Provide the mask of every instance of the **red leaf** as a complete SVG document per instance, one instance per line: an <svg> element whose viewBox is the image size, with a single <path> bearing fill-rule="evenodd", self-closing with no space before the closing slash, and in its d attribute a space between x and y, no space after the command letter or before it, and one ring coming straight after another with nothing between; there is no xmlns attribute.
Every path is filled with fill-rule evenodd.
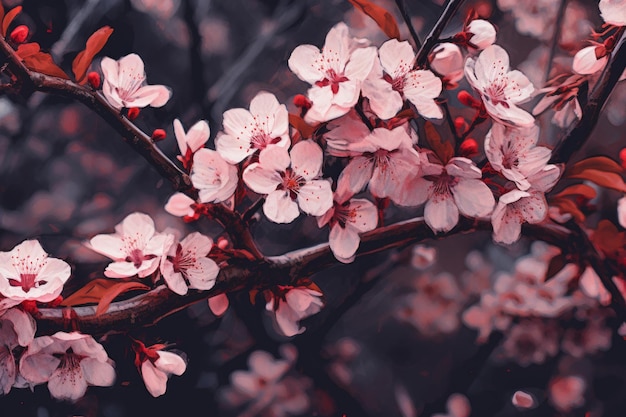
<svg viewBox="0 0 626 417"><path fill-rule="evenodd" d="M21 11L22 10L22 6L17 6L9 11L3 18L2 21L2 31L1 33L3 37L6 37L7 30L14 19Z"/></svg>
<svg viewBox="0 0 626 417"><path fill-rule="evenodd" d="M578 162L571 167L566 170L566 176L572 175L579 174L586 170L595 170L607 172L611 172L621 174L624 170L621 165L617 162L605 156L597 156L595 157L591 157Z"/></svg>
<svg viewBox="0 0 626 417"><path fill-rule="evenodd" d="M454 149L452 145L448 142L443 142L439 134L431 122L426 122L424 126L427 141L430 147L435 153L444 166L446 165L451 158L454 157Z"/></svg>
<svg viewBox="0 0 626 417"><path fill-rule="evenodd" d="M311 138L317 127L316 126L312 126L308 124L300 117L294 114L289 114L289 124L297 130L303 138Z"/></svg>
<svg viewBox="0 0 626 417"><path fill-rule="evenodd" d="M68 297L64 299L61 303L62 306L74 306L84 304L94 304L99 302L105 292L114 285L116 284L116 281L103 278L99 278L91 281Z"/></svg>
<svg viewBox="0 0 626 417"><path fill-rule="evenodd" d="M595 189L585 184L577 184L566 188L556 195L554 197L559 198L570 196L581 196L586 199L590 200L596 197L596 193Z"/></svg>
<svg viewBox="0 0 626 417"><path fill-rule="evenodd" d="M624 232L619 232L616 226L608 220L601 220L598 224L597 228L592 235L591 239L596 246L600 249L608 256L616 256L618 251L624 246Z"/></svg>
<svg viewBox="0 0 626 417"><path fill-rule="evenodd" d="M123 293L135 290L148 290L151 288L146 285L136 281L116 282L114 283L116 284L109 288L102 296L100 300L96 309L96 316L106 313L109 307L113 300Z"/></svg>
<svg viewBox="0 0 626 417"><path fill-rule="evenodd" d="M69 79L69 78L62 69L55 64L51 55L47 53L39 51L39 52L30 55L23 59L25 66L30 69L44 74L61 78L65 79Z"/></svg>
<svg viewBox="0 0 626 417"><path fill-rule="evenodd" d="M72 64L72 70L76 80L79 84L84 84L86 81L85 77L88 69L95 55L100 52L105 45L113 31L112 27L104 26L91 35L87 41L85 49L76 56Z"/></svg>
<svg viewBox="0 0 626 417"><path fill-rule="evenodd" d="M36 42L30 42L32 43L28 43L20 45L19 44L17 51L16 50L17 55L21 57L23 59L22 60L39 52L40 51L40 47L38 43Z"/></svg>
<svg viewBox="0 0 626 417"><path fill-rule="evenodd" d="M384 33L390 38L400 39L399 29L396 21L392 14L385 9L367 0L349 0L353 6L367 15L374 20Z"/></svg>
<svg viewBox="0 0 626 417"><path fill-rule="evenodd" d="M562 213L567 213L571 214L574 219L578 222L581 223L585 221L585 216L584 214L573 201L565 198L554 198L550 203L551 207L552 206L558 207Z"/></svg>
<svg viewBox="0 0 626 417"><path fill-rule="evenodd" d="M593 169L587 169L579 173L573 174L569 174L567 178L588 180L600 186L626 193L626 186L620 174L614 172L610 172Z"/></svg>

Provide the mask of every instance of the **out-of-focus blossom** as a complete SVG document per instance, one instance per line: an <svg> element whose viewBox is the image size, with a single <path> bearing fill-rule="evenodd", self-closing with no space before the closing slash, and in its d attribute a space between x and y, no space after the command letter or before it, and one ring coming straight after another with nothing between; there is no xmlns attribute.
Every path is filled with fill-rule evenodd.
<svg viewBox="0 0 626 417"><path fill-rule="evenodd" d="M565 331L561 345L563 351L576 358L581 358L586 355L591 355L601 351L606 351L611 348L612 334L612 330L605 325L604 316L597 315L587 320L583 328L568 327Z"/></svg>
<svg viewBox="0 0 626 417"><path fill-rule="evenodd" d="M529 35L542 40L548 39L553 36L555 22L558 9L558 3L551 0L530 0L522 2L515 0L497 0L498 7L503 11L510 11L515 19L515 27L520 34Z"/></svg>
<svg viewBox="0 0 626 417"><path fill-rule="evenodd" d="M208 299L208 304L213 314L219 317L225 313L229 306L229 300L226 294L219 294Z"/></svg>
<svg viewBox="0 0 626 417"><path fill-rule="evenodd" d="M114 107L118 109L124 108L140 108L148 106L157 107L161 107L166 104L171 95L171 91L166 87L162 85L146 85L146 75L144 71L144 64L141 58L136 54L130 54L116 61L108 57L104 57L101 62L101 66L104 77L103 89L103 93L108 102Z"/></svg>
<svg viewBox="0 0 626 417"><path fill-rule="evenodd" d="M313 45L300 45L292 53L288 61L289 68L302 80L312 85L308 92L308 97L312 102L312 106L307 113L305 119L309 122L319 122L331 120L347 113L356 103L360 95L362 83L371 71L376 57L376 47L360 47L359 43L349 37L348 28L344 23L339 23L332 28L327 35L325 45L321 51Z"/></svg>
<svg viewBox="0 0 626 417"><path fill-rule="evenodd" d="M549 398L551 403L560 411L567 412L581 406L585 403L584 393L586 389L586 384L585 380L578 376L564 376L554 378L549 384Z"/></svg>
<svg viewBox="0 0 626 417"><path fill-rule="evenodd" d="M191 173L191 179L194 186L198 189L200 201L204 203L219 203L228 200L234 193L236 189L238 181L237 167L228 163L222 158L218 152L206 148L202 148L195 153L193 167Z"/></svg>
<svg viewBox="0 0 626 417"><path fill-rule="evenodd" d="M270 147L260 152L259 161L249 165L243 173L243 180L254 192L268 195L262 209L268 219L277 223L289 223L299 216L299 208L307 214L318 216L322 215L333 206L333 195L328 180L317 179L321 173L323 157L322 149L314 141L301 141L294 146L289 154L283 147Z"/></svg>
<svg viewBox="0 0 626 417"><path fill-rule="evenodd" d="M467 397L462 394L454 393L448 399L446 403L447 412L446 414L438 413L433 415L432 417L468 417L471 413L471 406L469 401Z"/></svg>
<svg viewBox="0 0 626 417"><path fill-rule="evenodd" d="M557 332L552 325L539 319L527 319L521 321L510 328L506 335L506 339L502 344L502 353L504 358L514 361L524 368L532 364L541 364L549 357L553 357L558 353L559 345L557 338Z"/></svg>
<svg viewBox="0 0 626 417"><path fill-rule="evenodd" d="M600 278L592 267L588 266L580 276L579 283L580 288L585 295L598 301L602 305L606 306L610 304L612 297L609 291L605 288L600 279Z"/></svg>
<svg viewBox="0 0 626 417"><path fill-rule="evenodd" d="M521 409L528 409L533 408L537 405L537 401L533 395L524 391L516 391L512 397L512 403L516 408Z"/></svg>
<svg viewBox="0 0 626 417"><path fill-rule="evenodd" d="M185 361L180 355L153 347L145 347L141 342L136 342L134 346L136 353L136 363L140 368L141 375L148 391L154 398L162 395L166 393L168 379L172 374L179 376L185 372L187 365Z"/></svg>
<svg viewBox="0 0 626 417"><path fill-rule="evenodd" d="M425 245L419 244L413 247L412 250L411 265L415 268L419 270L423 270L427 269L431 266L436 262L437 254L436 248Z"/></svg>
<svg viewBox="0 0 626 417"><path fill-rule="evenodd" d="M482 51L477 58L470 57L465 62L465 75L470 84L481 94L486 111L496 120L506 124L521 126L528 126L534 123L533 115L518 107L517 105L529 100L535 88L527 77L518 70L509 71L509 56L503 48L497 45L492 45Z"/></svg>
<svg viewBox="0 0 626 417"><path fill-rule="evenodd" d="M239 416L246 417L258 416L265 417L280 417L300 415L308 410L310 406L310 401L305 391L312 385L309 379L302 377L294 377L286 375L296 359L297 351L291 346L282 346L283 359L276 359L266 351L254 351L248 359L249 371L237 370L230 375L231 386L224 390L222 397L228 404L230 408L239 408Z"/></svg>
<svg viewBox="0 0 626 417"><path fill-rule="evenodd" d="M446 43L441 43L434 47L429 59L431 69L438 74L443 77L444 84L448 87L455 87L458 82L464 77L464 59L460 49L456 44L445 42Z"/></svg>
<svg viewBox="0 0 626 417"><path fill-rule="evenodd" d="M167 242L168 235L156 233L153 220L148 215L141 213L131 213L122 222L115 227L116 232L112 234L103 234L95 236L90 240L90 246L93 250L110 258L114 261L108 265L104 273L106 277L115 278L131 277L137 275L141 278L148 276L157 270Z"/></svg>
<svg viewBox="0 0 626 417"><path fill-rule="evenodd" d="M15 383L18 372L15 360L14 349L19 346L26 347L31 343L34 337L36 329L36 322L29 314L17 309L10 309L0 316L0 393L8 394Z"/></svg>
<svg viewBox="0 0 626 417"><path fill-rule="evenodd" d="M621 227L626 228L626 197L621 197L618 201L618 206L617 211L618 217L618 221Z"/></svg>
<svg viewBox="0 0 626 417"><path fill-rule="evenodd" d="M34 300L41 302L50 302L61 294L65 282L69 279L71 272L70 265L59 259L49 257L37 240L28 240L21 243L8 252L0 252L0 292L3 296L15 301Z"/></svg>
<svg viewBox="0 0 626 417"><path fill-rule="evenodd" d="M598 56L597 48L603 48L602 46L588 46L578 51L574 57L573 64L573 70L577 73L583 75L588 75L593 74L603 69L608 61L608 56L606 53Z"/></svg>
<svg viewBox="0 0 626 417"><path fill-rule="evenodd" d="M391 39L383 44L379 49L380 65L376 62L372 71L363 84L363 95L368 98L372 110L382 119L390 119L398 113L404 104L403 98L408 99L423 117L440 119L444 115L434 100L442 91L442 81L429 70L414 70L415 54L408 41L399 42L395 39Z"/></svg>
<svg viewBox="0 0 626 417"><path fill-rule="evenodd" d="M324 304L321 298L323 294L316 290L306 287L286 287L280 286L277 290L281 294L278 296L272 295L266 305L266 310L273 312L279 329L284 335L290 337L304 332L306 328L300 326L299 322L303 319L318 313Z"/></svg>
<svg viewBox="0 0 626 417"><path fill-rule="evenodd" d="M506 126L495 122L485 138L485 153L492 167L503 174L506 178L516 183L517 187L523 191L528 190L531 185L528 179L545 168L551 156L551 149L541 146L536 146L539 136L539 129L536 125L526 128L518 128Z"/></svg>
<svg viewBox="0 0 626 417"><path fill-rule="evenodd" d="M471 21L467 27L467 32L472 35L469 39L469 43L478 49L482 50L494 44L496 40L496 28L489 22L482 19L476 19Z"/></svg>
<svg viewBox="0 0 626 417"><path fill-rule="evenodd" d="M622 0L600 0L599 5L600 12L602 17L607 24L618 26L626 26L626 1Z"/></svg>
<svg viewBox="0 0 626 417"><path fill-rule="evenodd" d="M266 92L260 92L251 100L249 110L238 108L227 110L224 114L224 133L219 135L216 139L216 150L229 163L238 163L247 157L272 145L288 148L291 143L289 136L288 112L284 104L280 104L273 94Z"/></svg>
<svg viewBox="0 0 626 417"><path fill-rule="evenodd" d="M206 257L211 250L213 243L212 239L197 232L194 232L185 237L181 242L176 241L173 235L169 235L169 241L164 245L170 249L164 252L160 266L160 270L167 285L172 291L180 295L186 294L189 288L201 290L209 290L215 285L215 281L219 271L218 265L211 259Z"/></svg>
<svg viewBox="0 0 626 417"><path fill-rule="evenodd" d="M115 371L113 365L102 345L98 343L90 336L74 332L70 333L58 332L53 335L35 338L21 358L20 363L20 373L28 381L34 384L47 383L51 395L58 399L74 401L82 397L85 393L88 385L99 386L112 386L115 380Z"/></svg>

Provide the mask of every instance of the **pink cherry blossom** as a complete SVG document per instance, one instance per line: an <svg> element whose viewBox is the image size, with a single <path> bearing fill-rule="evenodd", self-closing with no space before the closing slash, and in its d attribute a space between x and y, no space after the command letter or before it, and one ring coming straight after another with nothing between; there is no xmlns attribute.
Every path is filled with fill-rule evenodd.
<svg viewBox="0 0 626 417"><path fill-rule="evenodd" d="M437 249L427 245L420 244L413 246L412 251L411 262L411 266L418 270L425 270L429 268L434 265L437 259Z"/></svg>
<svg viewBox="0 0 626 417"><path fill-rule="evenodd" d="M144 70L144 63L138 55L134 54L130 54L116 61L107 57L103 58L101 62L101 68L104 76L103 87L103 93L108 102L116 109L138 107L145 107L149 105L153 107L161 107L166 104L171 95L171 91L166 87L162 85L145 85L146 77Z"/></svg>
<svg viewBox="0 0 626 417"><path fill-rule="evenodd" d="M226 201L234 194L238 183L237 167L228 163L222 158L218 152L206 148L202 148L195 153L193 167L190 175L193 185L198 189L200 201L204 203L218 203Z"/></svg>
<svg viewBox="0 0 626 417"><path fill-rule="evenodd" d="M60 295L64 285L71 275L70 265L59 259L49 257L37 240L27 240L14 247L10 252L0 252L0 292L3 296L15 301L33 300L41 302L50 302Z"/></svg>
<svg viewBox="0 0 626 417"><path fill-rule="evenodd" d="M362 119L355 110L352 110L345 115L339 118L329 122L326 126L329 131L323 136L326 140L326 150L330 155L340 157L348 157L357 155L361 153L362 143L371 132L369 128L364 124Z"/></svg>
<svg viewBox="0 0 626 417"><path fill-rule="evenodd" d="M419 172L420 160L419 155L413 147L413 139L407 131L407 127L399 126L392 130L381 128L374 129L364 140L356 144L352 148L354 156L342 172L338 180L337 193L357 194L369 183L369 191L377 198L389 198L396 203L402 205L416 205L421 203L413 204L413 200L419 200L420 196L416 194L410 186L409 181Z"/></svg>
<svg viewBox="0 0 626 417"><path fill-rule="evenodd" d="M289 153L283 147L271 147L264 150L260 153L259 162L250 164L243 173L243 179L246 184L254 192L268 195L262 209L268 219L277 223L289 223L299 216L298 207L307 214L318 216L322 215L333 206L333 197L329 181L317 179L321 173L323 158L322 150L315 142L308 140L298 142Z"/></svg>
<svg viewBox="0 0 626 417"><path fill-rule="evenodd" d="M35 384L48 383L48 388L52 397L64 400L74 401L84 396L88 385L99 386L112 386L115 380L115 371L113 365L102 345L98 343L90 336L74 332L70 333L58 332L51 336L44 336L35 338L21 358L20 363L20 373L29 382Z"/></svg>
<svg viewBox="0 0 626 417"><path fill-rule="evenodd" d="M273 94L266 92L259 92L250 103L250 110L239 108L227 110L224 114L224 133L219 135L216 141L217 152L229 163L238 163L249 156L272 145L276 145L285 148L290 146L288 114L285 104L280 104Z"/></svg>
<svg viewBox="0 0 626 417"><path fill-rule="evenodd" d="M368 98L372 110L382 119L389 119L395 116L403 106L405 97L410 101L421 115L427 118L441 119L444 115L434 100L442 91L442 81L429 70L413 70L416 56L408 41L399 42L395 39L391 39L383 44L379 49L380 63L376 62L371 73L363 84L363 95Z"/></svg>
<svg viewBox="0 0 626 417"><path fill-rule="evenodd" d="M600 0L599 5L600 12L602 17L607 24L618 26L626 26L626 1L622 0Z"/></svg>
<svg viewBox="0 0 626 417"><path fill-rule="evenodd" d="M483 217L491 213L495 202L492 192L481 180L482 174L470 159L459 157L454 157L444 166L439 161L431 162L425 158L422 162L422 176L413 180L413 185L416 195L421 196L421 200L415 203L420 203L427 199L424 213L425 221L432 230L438 232L449 232L458 222L460 214L470 217Z"/></svg>
<svg viewBox="0 0 626 417"><path fill-rule="evenodd" d="M189 288L201 290L209 290L215 285L215 281L219 271L218 265L212 259L206 258L213 245L212 240L208 237L196 232L190 234L181 241L176 241L173 235L169 235L170 242L166 243L169 248L168 252L164 252L160 267L160 270L167 285L172 291L180 295L186 294Z"/></svg>
<svg viewBox="0 0 626 417"><path fill-rule="evenodd" d="M603 69L608 61L608 55L604 55L599 58L596 54L597 46L588 46L578 51L574 57L573 64L573 70L577 73L583 75L588 75L593 74Z"/></svg>
<svg viewBox="0 0 626 417"><path fill-rule="evenodd" d="M183 166L187 169L191 166L194 153L204 146L210 135L210 130L207 122L203 120L199 121L190 128L188 132L185 132L181 122L176 118L173 123L175 135L180 152L180 154L177 158L182 162Z"/></svg>
<svg viewBox="0 0 626 417"><path fill-rule="evenodd" d="M312 85L308 92L308 97L312 102L312 106L308 111L305 118L306 122L321 122L331 120L346 114L356 103L360 95L361 85L372 69L376 55L376 47L363 47L349 37L348 28L344 23L338 23L327 34L325 44L321 51L313 45L300 45L292 53L288 61L289 68L300 79Z"/></svg>
<svg viewBox="0 0 626 417"><path fill-rule="evenodd" d="M18 374L17 369L14 349L19 346L26 347L31 343L34 337L36 329L36 322L29 314L17 309L8 309L0 318L0 393L8 394L15 383Z"/></svg>
<svg viewBox="0 0 626 417"><path fill-rule="evenodd" d="M496 39L496 28L489 22L482 19L476 19L471 21L467 27L467 32L472 35L469 39L470 44L480 50L482 50L494 44Z"/></svg>
<svg viewBox="0 0 626 417"><path fill-rule="evenodd" d="M141 213L132 213L116 226L116 233L97 235L90 240L90 245L93 250L114 260L107 267L104 273L106 277L115 278L131 277L137 275L141 278L148 276L157 270L162 256L166 249L165 245L169 235L155 233L154 221L148 215Z"/></svg>
<svg viewBox="0 0 626 417"><path fill-rule="evenodd" d="M518 70L509 71L509 56L503 48L497 45L491 45L482 51L478 58L468 57L465 66L465 74L469 82L481 95L486 110L494 119L503 123L521 126L528 126L534 124L534 119L531 114L521 109L517 105L529 100L535 88L527 77Z"/></svg>
<svg viewBox="0 0 626 417"><path fill-rule="evenodd" d="M503 359L509 359L514 361L523 367L527 367L532 364L540 364L546 361L550 357L555 356L559 350L559 344L557 338L557 331L554 325L545 322L539 319L525 319L516 324L507 332L506 337L501 347L502 351Z"/></svg>
<svg viewBox="0 0 626 417"><path fill-rule="evenodd" d="M275 317L278 328L285 336L291 337L304 332L306 328L300 326L299 321L305 318L318 313L324 304L321 298L322 293L306 287L282 287L278 290L283 294L279 297L271 297L266 305L266 309L275 313Z"/></svg>
<svg viewBox="0 0 626 417"><path fill-rule="evenodd" d="M541 171L527 178L531 186L527 191L513 190L501 196L495 209L492 215L492 223L494 231L493 237L495 241L507 244L513 243L518 240L521 234L521 225L524 223L534 224L539 223L545 219L548 212L548 208L544 193L548 191L555 185L559 178L560 174L560 169L554 165L547 165Z"/></svg>
<svg viewBox="0 0 626 417"><path fill-rule="evenodd" d="M324 215L318 218L318 226L321 227L329 223L331 229L329 239L329 243L331 250L337 259L342 262L347 263L352 261L360 243L360 233L364 233L372 230L376 228L378 221L378 215L377 210L373 203L365 199L352 199L348 200L343 196L335 196L334 206L327 211Z"/></svg>
<svg viewBox="0 0 626 417"><path fill-rule="evenodd" d="M187 365L184 359L180 356L172 352L152 349L151 355L145 357L141 365L141 374L148 391L154 398L165 394L168 377L173 374L179 376L185 372Z"/></svg>
<svg viewBox="0 0 626 417"><path fill-rule="evenodd" d="M433 48L433 51L429 57L430 67L433 71L443 77L444 85L445 83L448 87L455 86L464 76L464 59L460 49L457 45L449 42L444 42Z"/></svg>
<svg viewBox="0 0 626 417"><path fill-rule="evenodd" d="M551 380L549 384L549 394L550 402L554 405L556 409L561 411L566 412L581 406L585 403L584 393L586 389L587 385L584 379L578 376L572 375L574 376L559 376Z"/></svg>
<svg viewBox="0 0 626 417"><path fill-rule="evenodd" d="M576 358L581 358L587 355L592 355L600 351L606 351L611 348L613 331L606 326L604 318L601 314L595 314L587 320L583 328L569 327L565 330L561 344L562 351Z"/></svg>
<svg viewBox="0 0 626 417"><path fill-rule="evenodd" d="M551 156L551 149L540 146L536 146L539 135L539 129L537 125L527 128L517 128L495 123L485 137L485 153L491 165L495 170L500 172L508 179L515 182L518 188L523 191L528 190L531 185L527 178L536 174L545 168Z"/></svg>
<svg viewBox="0 0 626 417"><path fill-rule="evenodd" d="M498 7L503 11L511 11L515 21L515 27L520 34L530 35L543 40L548 39L553 36L554 30L554 26L558 9L558 4L551 0L528 0L523 2L516 0L497 0Z"/></svg>
<svg viewBox="0 0 626 417"><path fill-rule="evenodd" d="M172 215L180 217L188 216L190 217L194 216L196 210L191 206L197 202L191 198L183 193L178 192L172 195L168 200L165 206L165 210Z"/></svg>

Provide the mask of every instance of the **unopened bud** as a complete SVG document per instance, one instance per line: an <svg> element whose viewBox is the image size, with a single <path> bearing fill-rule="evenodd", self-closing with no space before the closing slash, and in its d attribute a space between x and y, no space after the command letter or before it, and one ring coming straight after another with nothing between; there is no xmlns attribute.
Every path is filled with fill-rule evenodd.
<svg viewBox="0 0 626 417"><path fill-rule="evenodd" d="M478 147L477 143L474 139L470 138L468 138L461 143L459 150L461 156L468 158L475 156L478 154Z"/></svg>
<svg viewBox="0 0 626 417"><path fill-rule="evenodd" d="M447 82L455 83L461 80L464 75L464 60L460 48L456 45L452 43L442 43L435 48L429 58L431 69L440 75L446 77Z"/></svg>
<svg viewBox="0 0 626 417"><path fill-rule="evenodd" d="M88 73L87 78L89 84L92 88L97 89L100 87L101 82L101 78L99 73L94 71Z"/></svg>
<svg viewBox="0 0 626 417"><path fill-rule="evenodd" d="M619 157L621 162L622 167L626 169L626 148L622 148L619 153Z"/></svg>
<svg viewBox="0 0 626 417"><path fill-rule="evenodd" d="M140 111L140 109L136 107L132 107L134 108L129 108L127 114L127 118L132 121L136 119L139 115Z"/></svg>
<svg viewBox="0 0 626 417"><path fill-rule="evenodd" d="M25 25L19 25L12 31L10 35L10 39L15 43L17 44L21 44L25 42L28 37L29 33L29 28Z"/></svg>
<svg viewBox="0 0 626 417"><path fill-rule="evenodd" d="M461 134L465 132L466 131L468 127L467 123L463 117L459 116L454 119L454 125L457 132Z"/></svg>
<svg viewBox="0 0 626 417"><path fill-rule="evenodd" d="M602 70L608 61L608 57L606 54L602 56L598 57L599 54L595 51L599 48L604 50L605 48L601 46L589 46L578 51L574 57L573 64L573 70L577 73L583 75L590 75Z"/></svg>
<svg viewBox="0 0 626 417"><path fill-rule="evenodd" d="M307 109L311 108L312 104L312 102L305 96L301 94L298 94L294 97L293 102L296 107Z"/></svg>
<svg viewBox="0 0 626 417"><path fill-rule="evenodd" d="M160 141L166 138L166 132L162 129L155 129L152 134L151 139L155 142Z"/></svg>
<svg viewBox="0 0 626 417"><path fill-rule="evenodd" d="M219 237L217 241L217 246L221 249L223 250L227 248L229 244L228 240L223 237Z"/></svg>
<svg viewBox="0 0 626 417"><path fill-rule="evenodd" d="M458 100L464 105L470 107L475 107L476 105L476 100L470 93L465 90L461 90L457 95Z"/></svg>
<svg viewBox="0 0 626 417"><path fill-rule="evenodd" d="M467 32L472 35L469 39L470 44L480 50L484 49L490 46L495 43L496 37L496 30L494 26L489 22L485 20L479 19L471 21L467 28Z"/></svg>

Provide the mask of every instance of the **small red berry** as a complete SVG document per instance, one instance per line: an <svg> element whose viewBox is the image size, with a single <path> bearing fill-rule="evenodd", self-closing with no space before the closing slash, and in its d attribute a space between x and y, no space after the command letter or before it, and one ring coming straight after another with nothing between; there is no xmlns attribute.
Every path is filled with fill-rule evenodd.
<svg viewBox="0 0 626 417"><path fill-rule="evenodd" d="M128 109L127 118L132 121L136 119L139 116L140 110L139 108L134 107Z"/></svg>
<svg viewBox="0 0 626 417"><path fill-rule="evenodd" d="M475 107L477 101L471 94L464 90L461 90L457 95L458 100L464 105L470 107Z"/></svg>
<svg viewBox="0 0 626 417"><path fill-rule="evenodd" d="M153 132L151 137L153 141L158 142L156 141L160 141L166 138L166 132L162 129L155 129Z"/></svg>
<svg viewBox="0 0 626 417"><path fill-rule="evenodd" d="M101 82L101 78L99 73L94 71L92 71L88 73L87 78L88 82L92 88L97 89L100 87Z"/></svg>
<svg viewBox="0 0 626 417"><path fill-rule="evenodd" d="M477 142L473 139L472 138L468 138L461 143L459 150L461 155L465 157L472 157L477 155L478 153L478 146Z"/></svg>
<svg viewBox="0 0 626 417"><path fill-rule="evenodd" d="M626 169L626 148L622 148L620 152L619 151L619 156L622 167Z"/></svg>
<svg viewBox="0 0 626 417"><path fill-rule="evenodd" d="M12 31L10 35L10 39L15 43L17 44L21 44L25 42L28 37L29 33L29 28L25 25L19 25Z"/></svg>

